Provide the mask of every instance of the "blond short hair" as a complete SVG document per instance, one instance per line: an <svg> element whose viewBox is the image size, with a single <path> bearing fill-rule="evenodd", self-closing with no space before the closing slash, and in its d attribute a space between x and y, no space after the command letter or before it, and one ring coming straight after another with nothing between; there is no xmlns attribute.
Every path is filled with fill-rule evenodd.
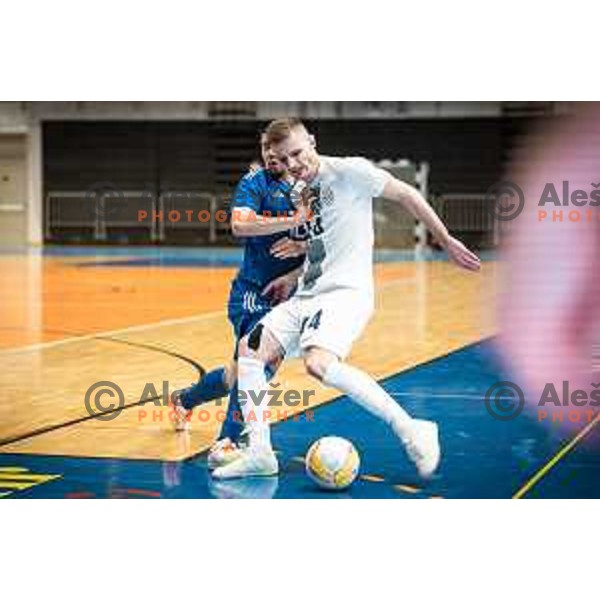
<svg viewBox="0 0 600 600"><path fill-rule="evenodd" d="M301 128L307 131L303 123L300 119L293 117L273 120L267 127L261 137L261 141L265 146L269 146L280 143L287 139L294 130Z"/></svg>

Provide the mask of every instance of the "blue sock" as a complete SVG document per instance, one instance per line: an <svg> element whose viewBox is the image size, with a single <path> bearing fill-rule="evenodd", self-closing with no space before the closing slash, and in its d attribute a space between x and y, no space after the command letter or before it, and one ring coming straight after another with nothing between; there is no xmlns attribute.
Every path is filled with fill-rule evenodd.
<svg viewBox="0 0 600 600"><path fill-rule="evenodd" d="M276 373L275 369L270 365L268 364L266 365L265 366L265 375L267 382L270 382L274 377Z"/></svg>
<svg viewBox="0 0 600 600"><path fill-rule="evenodd" d="M219 368L208 373L202 378L200 382L188 390L182 398L182 403L183 407L189 410L201 404L227 396L229 391L225 381L225 368Z"/></svg>
<svg viewBox="0 0 600 600"><path fill-rule="evenodd" d="M222 439L227 438L236 443L239 441L244 425L243 418L239 401L237 382L233 387L229 394L229 402L226 417L221 430L219 438Z"/></svg>

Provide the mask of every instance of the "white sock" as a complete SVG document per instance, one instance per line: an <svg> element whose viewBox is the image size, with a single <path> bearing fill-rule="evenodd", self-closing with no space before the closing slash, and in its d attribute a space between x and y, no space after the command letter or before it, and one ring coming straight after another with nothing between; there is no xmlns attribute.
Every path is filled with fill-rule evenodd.
<svg viewBox="0 0 600 600"><path fill-rule="evenodd" d="M264 394L261 400L259 393L266 391L267 383L265 372L265 364L257 359L245 357L238 357L238 390L241 395L240 402L242 412L246 426L249 432L249 442L251 446L265 446L271 449L270 430L269 424L264 418L264 413L268 409L269 395Z"/></svg>
<svg viewBox="0 0 600 600"><path fill-rule="evenodd" d="M377 382L365 373L351 366L341 362L335 361L329 365L323 378L324 383L345 393L359 405L394 428L404 438L409 432L411 427L412 419Z"/></svg>

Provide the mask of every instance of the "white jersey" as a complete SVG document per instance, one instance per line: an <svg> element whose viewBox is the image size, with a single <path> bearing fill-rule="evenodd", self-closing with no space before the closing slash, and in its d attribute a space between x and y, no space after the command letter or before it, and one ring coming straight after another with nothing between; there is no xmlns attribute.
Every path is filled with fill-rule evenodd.
<svg viewBox="0 0 600 600"><path fill-rule="evenodd" d="M373 296L373 198L381 195L391 175L363 158L353 157L346 158L320 157L320 167L317 177L309 186L318 191L318 199L313 203L314 219L309 225L309 245L303 274L299 283L297 295L301 297L309 297L342 289L351 289L371 297Z"/></svg>

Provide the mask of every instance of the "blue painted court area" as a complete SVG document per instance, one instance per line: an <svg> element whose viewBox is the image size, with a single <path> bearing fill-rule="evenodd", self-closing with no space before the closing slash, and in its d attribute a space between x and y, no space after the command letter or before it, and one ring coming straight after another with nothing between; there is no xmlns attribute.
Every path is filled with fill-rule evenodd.
<svg viewBox="0 0 600 600"><path fill-rule="evenodd" d="M330 498L509 498L547 464L574 435L538 424L534 418L523 414L511 421L503 422L490 417L484 402L485 392L494 383L505 378L494 355L492 343L487 340L384 380L383 386L414 416L435 420L440 426L443 457L439 471L428 484L419 480L393 434L381 423L344 397L315 410L313 423L305 419L280 423L273 427L274 444L279 453L282 472L278 478L222 482L213 482L208 474L205 454L179 463L151 461L84 459L22 455L0 455L0 497L13 498L115 497L152 498ZM524 497L600 498L600 456L591 449L600 436L600 427L595 427L588 436L543 476ZM340 435L353 441L362 456L361 479L344 493L318 491L305 475L301 458L314 440L325 435ZM43 480L50 475L59 475L57 479ZM11 473L18 476L11 484Z"/></svg>

